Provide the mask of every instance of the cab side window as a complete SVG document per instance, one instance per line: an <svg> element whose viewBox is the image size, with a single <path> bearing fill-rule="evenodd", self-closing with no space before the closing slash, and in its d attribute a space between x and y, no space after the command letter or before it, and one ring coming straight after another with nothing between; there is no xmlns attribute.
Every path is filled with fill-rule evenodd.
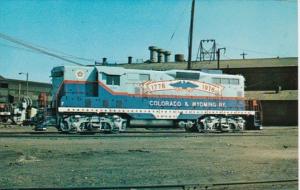
<svg viewBox="0 0 300 190"><path fill-rule="evenodd" d="M213 78L213 83L217 84L221 84L221 78Z"/></svg>
<svg viewBox="0 0 300 190"><path fill-rule="evenodd" d="M239 80L237 79L230 79L230 84L235 85L239 85Z"/></svg>
<svg viewBox="0 0 300 190"><path fill-rule="evenodd" d="M235 79L223 78L214 78L213 77L212 82L216 84L219 84L230 85L228 84L233 85L239 85L239 79Z"/></svg>
<svg viewBox="0 0 300 190"><path fill-rule="evenodd" d="M150 79L150 75L148 74L140 74L139 76L139 80L143 82L144 81L149 81Z"/></svg>
<svg viewBox="0 0 300 190"><path fill-rule="evenodd" d="M109 85L118 85L119 87L120 83L120 75L107 75L106 78L106 84Z"/></svg>
<svg viewBox="0 0 300 190"><path fill-rule="evenodd" d="M230 80L226 78L222 78L221 81L222 84L230 84Z"/></svg>

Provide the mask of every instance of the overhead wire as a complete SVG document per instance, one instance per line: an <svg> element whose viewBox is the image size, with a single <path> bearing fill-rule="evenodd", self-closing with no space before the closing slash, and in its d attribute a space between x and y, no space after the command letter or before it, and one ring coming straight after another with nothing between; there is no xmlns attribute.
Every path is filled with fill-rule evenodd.
<svg viewBox="0 0 300 190"><path fill-rule="evenodd" d="M2 33L0 33L0 38L25 47L32 50L36 51L40 53L45 54L49 56L56 57L54 58L60 59L67 62L75 64L80 66L84 66L84 64L74 61L64 57L48 51L36 46L32 45L28 43L15 38L4 34Z"/></svg>
<svg viewBox="0 0 300 190"><path fill-rule="evenodd" d="M55 52L61 54L62 57L69 58L78 59L84 61L94 62L97 60L89 58L85 58L77 56L72 55L61 51L50 48L45 47L40 45L33 44L31 43L31 45L44 49L50 51ZM26 42L29 44L30 44L30 43Z"/></svg>
<svg viewBox="0 0 300 190"><path fill-rule="evenodd" d="M223 56L229 59L233 59L233 58L224 54L223 55Z"/></svg>
<svg viewBox="0 0 300 190"><path fill-rule="evenodd" d="M232 49L240 50L248 52L251 52L259 54L269 55L274 56L278 56L273 54L272 53L259 51L255 50L251 50L237 47L224 45L224 44L217 43L217 45L224 46L227 48Z"/></svg>
<svg viewBox="0 0 300 190"><path fill-rule="evenodd" d="M174 23L177 23L173 32L169 40L167 47L169 48L170 45L180 25L181 26L183 22L183 20L185 17L183 16L187 11L189 7L189 4L187 4L181 13L178 20Z"/></svg>
<svg viewBox="0 0 300 190"><path fill-rule="evenodd" d="M25 51L33 53L37 53L39 52L33 51L33 50L20 47L15 46L2 43L0 43L0 46L9 48L13 48L19 50Z"/></svg>
<svg viewBox="0 0 300 190"><path fill-rule="evenodd" d="M32 53L41 54L40 52L29 49L16 46L6 44L2 43L0 43L0 46L9 48L13 48L17 50L26 51ZM95 62L96 60L84 58L78 57L71 55L67 55L67 54L63 56L62 55L60 56L66 58L70 57L68 58L78 59L84 61L91 62Z"/></svg>

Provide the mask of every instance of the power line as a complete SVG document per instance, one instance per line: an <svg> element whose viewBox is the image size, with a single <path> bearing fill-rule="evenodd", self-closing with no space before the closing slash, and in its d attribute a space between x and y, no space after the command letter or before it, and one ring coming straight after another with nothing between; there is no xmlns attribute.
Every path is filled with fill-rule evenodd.
<svg viewBox="0 0 300 190"><path fill-rule="evenodd" d="M42 49L46 49L44 50L55 52L61 54L61 57L67 58L78 59L84 61L94 62L97 60L89 58L84 58L76 56L60 51L50 48L47 48L43 46L37 45L30 43L27 42L27 44L29 44L33 46L38 47Z"/></svg>
<svg viewBox="0 0 300 190"><path fill-rule="evenodd" d="M223 56L227 58L228 59L233 59L233 58L224 54Z"/></svg>
<svg viewBox="0 0 300 190"><path fill-rule="evenodd" d="M71 55L67 55L66 53L66 56L61 56L63 57L67 57L80 60L89 62L93 62L93 63L97 60L94 59L84 58Z"/></svg>
<svg viewBox="0 0 300 190"><path fill-rule="evenodd" d="M24 51L38 54L42 54L42 53L29 49L16 46L6 44L2 43L0 43L0 46L10 48L15 48L13 49ZM68 58L78 59L83 61L92 62L94 63L96 60L85 58L83 58L71 55L65 54L65 56L60 56L66 58L70 57Z"/></svg>
<svg viewBox="0 0 300 190"><path fill-rule="evenodd" d="M183 22L183 19L186 17L182 16L186 13L187 13L188 9L190 5L188 4L187 4L181 13L179 17L179 19L177 19L175 28L169 40L167 47L169 48L170 44L172 41L180 25L181 26Z"/></svg>
<svg viewBox="0 0 300 190"><path fill-rule="evenodd" d="M84 66L83 64L76 62L72 60L68 59L64 57L53 53L42 49L29 44L25 42L23 42L17 39L10 36L8 36L4 34L0 33L0 38L2 38L3 39L19 45L21 45L25 47L41 53L50 56L54 57L58 59L64 60L64 61L72 63L80 66Z"/></svg>
<svg viewBox="0 0 300 190"><path fill-rule="evenodd" d="M229 46L222 44L217 43L217 45L224 46L227 48L232 49L240 50L248 52L253 52L254 53L268 55L275 56L277 55L271 54L273 53L259 51L255 50L251 50L237 47Z"/></svg>
<svg viewBox="0 0 300 190"><path fill-rule="evenodd" d="M19 50L25 51L33 53L40 53L29 49L24 48L15 46L2 43L0 43L0 46L9 48L13 48Z"/></svg>

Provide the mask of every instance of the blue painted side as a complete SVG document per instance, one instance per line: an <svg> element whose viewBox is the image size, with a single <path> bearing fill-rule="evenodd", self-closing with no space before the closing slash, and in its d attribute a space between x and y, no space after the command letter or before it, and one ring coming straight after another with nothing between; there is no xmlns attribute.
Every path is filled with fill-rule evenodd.
<svg viewBox="0 0 300 190"><path fill-rule="evenodd" d="M92 84L86 83L81 84L78 83L74 84L64 84L64 96L61 97L60 106L67 107L79 107L102 108L116 108L139 109L157 109L192 110L224 110L241 111L245 110L245 105L243 100L229 99L201 98L197 99L191 98L181 98L179 95L178 98L150 97L131 96L125 95L116 95L112 94L100 85L96 83L98 90L96 95L92 92L95 88L94 84L92 83L93 86L88 86ZM151 114L131 114L132 117L140 119L154 119ZM195 115L189 114L181 115L180 114L179 119L194 119Z"/></svg>

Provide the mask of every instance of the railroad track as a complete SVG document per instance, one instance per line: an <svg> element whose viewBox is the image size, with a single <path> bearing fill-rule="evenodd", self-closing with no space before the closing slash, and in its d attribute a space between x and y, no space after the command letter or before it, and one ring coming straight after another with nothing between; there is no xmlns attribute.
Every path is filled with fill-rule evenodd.
<svg viewBox="0 0 300 190"><path fill-rule="evenodd" d="M135 190L150 189L156 189L187 190L197 190L224 189L240 189L242 188L247 189L247 187L251 187L251 189L294 189L298 187L298 179L284 179L282 180L273 180L253 181L231 182L222 183L202 184L187 184L165 185L147 185L125 186L114 186L100 187L102 186L96 187L64 187L32 188L0 188L2 190L69 190L74 189L97 190L97 189L101 190L105 189L109 190L113 189L130 190L137 189Z"/></svg>
<svg viewBox="0 0 300 190"><path fill-rule="evenodd" d="M258 131L251 131L236 133L188 133L184 131L178 131L129 131L117 133L110 134L106 133L95 132L91 133L76 133L72 134L72 133L68 134L59 132L50 132L44 131L40 132L36 131L32 132L28 131L24 132L0 132L0 137L3 138L15 138L13 137L36 138L36 137L40 138L47 137L45 138L53 137L57 138L76 137L82 138L97 137L105 138L106 137L142 137L232 137L241 136L245 137L258 136L274 136L274 133L273 135L269 134L264 134Z"/></svg>

